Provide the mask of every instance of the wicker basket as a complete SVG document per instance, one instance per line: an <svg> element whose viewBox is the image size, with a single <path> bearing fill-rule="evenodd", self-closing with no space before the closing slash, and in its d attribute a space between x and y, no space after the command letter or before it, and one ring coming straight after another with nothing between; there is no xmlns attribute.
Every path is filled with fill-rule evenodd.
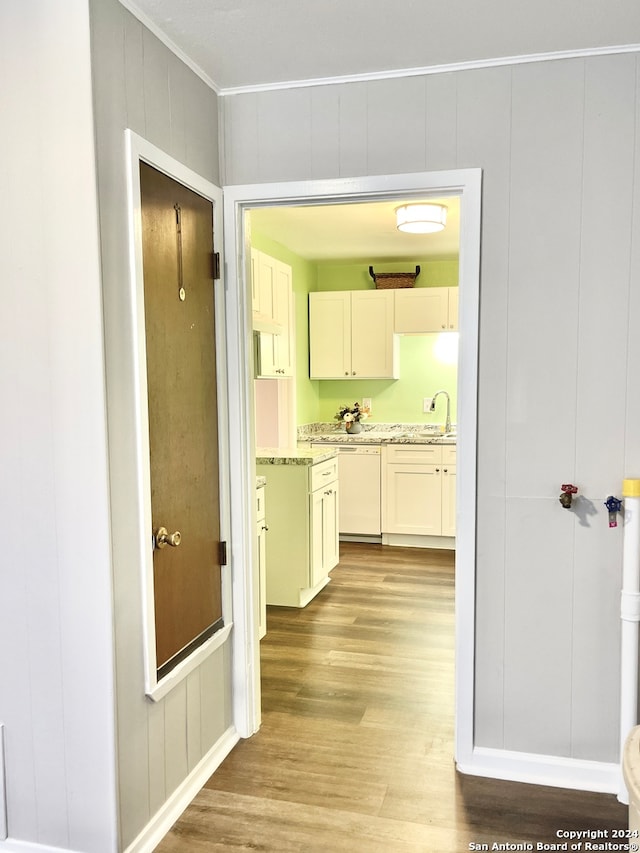
<svg viewBox="0 0 640 853"><path fill-rule="evenodd" d="M383 273L375 274L373 267L369 267L369 273L376 285L376 289L407 288L414 287L416 279L420 271L420 267L417 266L415 272Z"/></svg>

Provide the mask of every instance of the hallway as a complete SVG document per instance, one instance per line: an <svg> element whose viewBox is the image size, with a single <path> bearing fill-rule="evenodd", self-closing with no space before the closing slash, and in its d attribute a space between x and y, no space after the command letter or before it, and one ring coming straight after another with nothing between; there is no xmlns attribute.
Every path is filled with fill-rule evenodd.
<svg viewBox="0 0 640 853"><path fill-rule="evenodd" d="M626 826L627 811L614 797L470 777L456 773L453 761L454 553L341 542L341 562L332 573L332 581L306 609L269 608L267 634L262 643L263 726L254 738L240 742L159 846L156 853L204 853L227 850L294 851L350 851L354 853L456 853L498 843L561 843L557 830L610 830Z"/></svg>

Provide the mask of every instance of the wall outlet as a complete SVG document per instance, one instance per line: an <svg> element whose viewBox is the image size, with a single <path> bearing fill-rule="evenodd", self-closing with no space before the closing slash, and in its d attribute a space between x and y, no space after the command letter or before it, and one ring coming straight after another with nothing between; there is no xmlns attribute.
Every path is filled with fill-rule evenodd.
<svg viewBox="0 0 640 853"><path fill-rule="evenodd" d="M362 400L362 407L370 412L372 407L372 398L363 397Z"/></svg>
<svg viewBox="0 0 640 853"><path fill-rule="evenodd" d="M423 413L428 413L433 411L433 397L424 397L423 400Z"/></svg>

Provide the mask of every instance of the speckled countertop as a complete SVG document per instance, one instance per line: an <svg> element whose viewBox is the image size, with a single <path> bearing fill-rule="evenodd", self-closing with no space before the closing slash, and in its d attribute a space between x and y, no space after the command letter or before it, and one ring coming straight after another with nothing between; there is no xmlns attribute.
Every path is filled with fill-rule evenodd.
<svg viewBox="0 0 640 853"><path fill-rule="evenodd" d="M302 426L298 428L298 441L300 446L309 443L356 444L437 444L456 445L458 436L454 433L444 434L439 428L433 429L424 424L393 424L367 423L359 434L347 434L343 425L334 423L316 423Z"/></svg>
<svg viewBox="0 0 640 853"><path fill-rule="evenodd" d="M256 488L259 488L266 485L267 479L265 476L258 475L256 478Z"/></svg>
<svg viewBox="0 0 640 853"><path fill-rule="evenodd" d="M308 443L303 443L300 447L287 449L271 448L256 448L256 464L261 465L305 465L310 466L333 458L337 452L335 449L322 449L309 447Z"/></svg>

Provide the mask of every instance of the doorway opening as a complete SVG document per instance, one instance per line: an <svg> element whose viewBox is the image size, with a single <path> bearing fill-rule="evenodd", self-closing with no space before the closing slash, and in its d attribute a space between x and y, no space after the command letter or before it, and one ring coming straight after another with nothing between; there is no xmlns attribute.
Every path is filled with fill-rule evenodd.
<svg viewBox="0 0 640 853"><path fill-rule="evenodd" d="M237 333L237 362L230 365L230 387L237 386L238 394L231 397L230 406L243 426L232 438L232 457L241 461L243 477L236 481L239 487L237 498L245 508L244 531L251 530L253 519L249 508L253 506L255 436L253 432L253 376L249 365L253 357L250 289L250 220L265 209L287 209L287 213L328 205L352 205L379 202L396 203L418 198L455 197L460 199L459 281L461 297L460 323L461 341L457 387L458 457L458 512L459 528L456 540L456 761L470 759L473 746L473 639L475 552L475 477L480 214L480 170L461 170L456 172L403 175L340 181L322 181L300 184L257 185L225 188L225 240L229 289L237 289L228 301L227 325ZM238 669L235 676L243 681L243 703L239 710L240 733L246 736L257 730L260 721L259 644L257 637L257 609L254 605L245 613L244 636L235 638L241 642L242 659L252 664L244 674ZM255 582L249 569L233 599L240 604L242 592L248 593L250 602L257 601ZM246 566L252 565L252 548L246 543Z"/></svg>

